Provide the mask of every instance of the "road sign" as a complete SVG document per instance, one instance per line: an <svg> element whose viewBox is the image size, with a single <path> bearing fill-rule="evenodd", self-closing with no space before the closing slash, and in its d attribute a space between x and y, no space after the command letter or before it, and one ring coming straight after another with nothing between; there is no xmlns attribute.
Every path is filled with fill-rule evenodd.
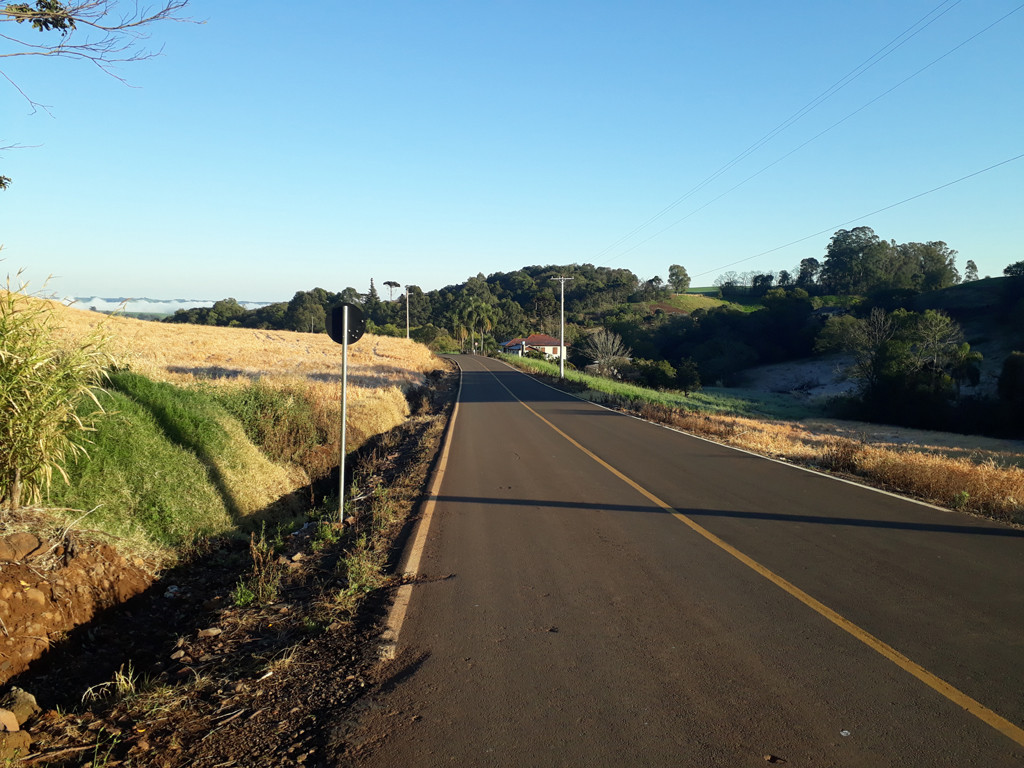
<svg viewBox="0 0 1024 768"><path fill-rule="evenodd" d="M365 319L361 307L347 302L333 308L327 318L327 331L331 339L343 346L341 387L341 414L339 456L339 525L344 525L346 437L347 429L347 390L348 346L361 338L365 330Z"/></svg>
<svg viewBox="0 0 1024 768"><path fill-rule="evenodd" d="M340 344L346 342L343 337L345 324L344 313L345 308L349 309L347 322L348 332L347 343L352 344L358 341L363 335L365 331L365 317L361 308L357 305L346 302L332 308L327 318L327 331L330 338Z"/></svg>

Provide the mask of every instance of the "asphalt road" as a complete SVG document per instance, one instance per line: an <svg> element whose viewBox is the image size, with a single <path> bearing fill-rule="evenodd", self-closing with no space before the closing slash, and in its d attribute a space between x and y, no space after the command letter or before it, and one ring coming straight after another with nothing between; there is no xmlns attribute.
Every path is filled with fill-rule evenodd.
<svg viewBox="0 0 1024 768"><path fill-rule="evenodd" d="M704 441L583 403L485 357L461 357L463 386L448 459L419 571L424 578L412 591L389 683L367 705L350 738L365 747L364 766L880 766L1022 766L1024 755L1024 532L901 499Z"/></svg>

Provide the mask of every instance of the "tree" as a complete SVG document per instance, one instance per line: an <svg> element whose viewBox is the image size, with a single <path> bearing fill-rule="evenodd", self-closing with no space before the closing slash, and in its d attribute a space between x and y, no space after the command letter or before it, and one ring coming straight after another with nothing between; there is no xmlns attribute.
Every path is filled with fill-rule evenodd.
<svg viewBox="0 0 1024 768"><path fill-rule="evenodd" d="M976 263L972 260L968 260L965 265L963 280L965 282L970 282L977 281L979 277L978 269Z"/></svg>
<svg viewBox="0 0 1024 768"><path fill-rule="evenodd" d="M1024 276L1024 260L1011 264L1004 268L1003 273L1006 276L1011 277Z"/></svg>
<svg viewBox="0 0 1024 768"><path fill-rule="evenodd" d="M960 277L955 265L956 250L950 249L942 240L925 243L909 243L898 247L907 254L911 265L916 268L913 288L922 291L935 291L960 283Z"/></svg>
<svg viewBox="0 0 1024 768"><path fill-rule="evenodd" d="M381 302L373 279L371 277L369 289L363 300L363 307L367 320L377 323L382 322Z"/></svg>
<svg viewBox="0 0 1024 768"><path fill-rule="evenodd" d="M153 57L158 53L146 49L143 44L148 37L147 28L159 21L186 21L182 14L190 0L164 0L154 7L146 7L130 2L121 3L116 0L35 0L35 2L8 3L0 9L0 36L10 48L0 54L0 59L24 56L62 57L90 62L119 81L124 79L111 69L116 64L139 61ZM4 70L0 68L0 76L15 88L34 110L43 107L18 86ZM10 177L0 175L0 190L7 189L11 183ZM44 36L41 42L38 32Z"/></svg>
<svg viewBox="0 0 1024 768"><path fill-rule="evenodd" d="M319 333L326 331L326 314L323 306L319 303L311 292L298 291L289 303L285 315L285 325L288 330Z"/></svg>
<svg viewBox="0 0 1024 768"><path fill-rule="evenodd" d="M775 275L771 273L767 273L765 274L759 274L753 277L752 282L752 286L754 295L762 296L767 293L775 279Z"/></svg>
<svg viewBox="0 0 1024 768"><path fill-rule="evenodd" d="M392 280L388 280L383 283L388 288L389 292L389 301L393 301L393 296L394 290L401 287L400 283Z"/></svg>
<svg viewBox="0 0 1024 768"><path fill-rule="evenodd" d="M676 384L685 394L701 389L701 384L698 365L694 360L684 357L676 367Z"/></svg>
<svg viewBox="0 0 1024 768"><path fill-rule="evenodd" d="M630 361L631 352L622 342L621 336L603 327L586 338L579 348L581 353L596 364L598 374L604 376L616 376L619 368Z"/></svg>
<svg viewBox="0 0 1024 768"><path fill-rule="evenodd" d="M1013 351L1004 361L997 385L999 397L1006 402L1024 406L1024 352Z"/></svg>
<svg viewBox="0 0 1024 768"><path fill-rule="evenodd" d="M670 265L668 274L669 275L668 281L673 291L677 293L684 293L689 289L691 281L686 269L680 265Z"/></svg>
<svg viewBox="0 0 1024 768"><path fill-rule="evenodd" d="M806 258L801 260L798 274L796 280L796 284L801 287L806 288L815 284L820 273L821 269L821 264L816 258Z"/></svg>
<svg viewBox="0 0 1024 768"><path fill-rule="evenodd" d="M879 282L878 278L886 264L891 263L890 244L880 239L870 227L858 227L851 230L838 230L830 241L821 271L820 282L829 290L838 294L862 294Z"/></svg>

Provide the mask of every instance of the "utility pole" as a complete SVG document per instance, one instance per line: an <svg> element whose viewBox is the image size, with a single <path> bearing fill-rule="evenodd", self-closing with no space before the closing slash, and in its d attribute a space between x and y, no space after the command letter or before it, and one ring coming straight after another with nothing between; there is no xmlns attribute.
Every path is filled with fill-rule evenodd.
<svg viewBox="0 0 1024 768"><path fill-rule="evenodd" d="M409 299L410 286L405 286L406 296L406 326L407 334L406 336L407 340L410 339L410 297Z"/></svg>
<svg viewBox="0 0 1024 768"><path fill-rule="evenodd" d="M552 279L560 282L561 294L560 332L560 352L559 359L560 379L564 379L565 344L564 333L564 288L565 282L573 280L575 278L560 276Z"/></svg>

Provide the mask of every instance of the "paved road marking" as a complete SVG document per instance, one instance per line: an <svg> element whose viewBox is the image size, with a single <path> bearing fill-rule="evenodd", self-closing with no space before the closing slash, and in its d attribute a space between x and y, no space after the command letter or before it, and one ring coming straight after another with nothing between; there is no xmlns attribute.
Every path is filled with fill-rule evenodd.
<svg viewBox="0 0 1024 768"><path fill-rule="evenodd" d="M454 428L458 413L462 387L461 368L460 369L460 383L452 413L446 432L441 455L423 509L423 513L416 530L413 542L403 562L399 564L398 573L415 577L419 572L422 556L440 488L447 466ZM394 600L386 618L380 651L381 658L390 660L396 657L398 638L407 612L413 585L407 583L400 586L396 592Z"/></svg>
<svg viewBox="0 0 1024 768"><path fill-rule="evenodd" d="M720 538L652 493L585 447L551 422L518 397L495 375L495 380L517 401L531 413L579 450L648 499L655 505L670 513L694 531L794 597L822 616L948 699L1018 744L1024 747L1024 730L967 695L891 647Z"/></svg>

